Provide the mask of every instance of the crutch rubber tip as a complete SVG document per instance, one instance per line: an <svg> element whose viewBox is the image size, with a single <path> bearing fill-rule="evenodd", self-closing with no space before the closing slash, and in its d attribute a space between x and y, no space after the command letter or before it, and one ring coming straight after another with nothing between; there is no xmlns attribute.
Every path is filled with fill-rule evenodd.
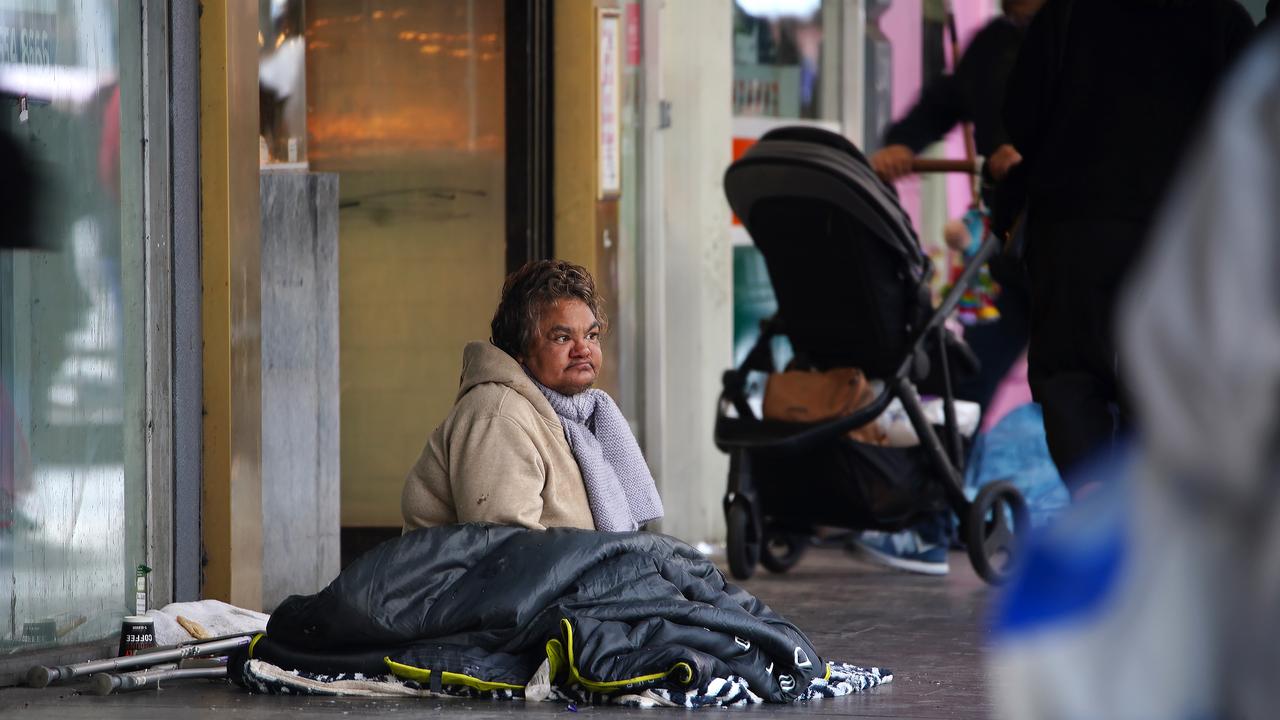
<svg viewBox="0 0 1280 720"><path fill-rule="evenodd" d="M90 684L91 691L96 695L104 696L112 694L117 686L117 681L111 674L105 673L96 673L91 677Z"/></svg>
<svg viewBox="0 0 1280 720"><path fill-rule="evenodd" d="M58 674L56 669L41 665L30 667L26 677L26 682L29 687L36 688L44 688L51 684L57 678Z"/></svg>

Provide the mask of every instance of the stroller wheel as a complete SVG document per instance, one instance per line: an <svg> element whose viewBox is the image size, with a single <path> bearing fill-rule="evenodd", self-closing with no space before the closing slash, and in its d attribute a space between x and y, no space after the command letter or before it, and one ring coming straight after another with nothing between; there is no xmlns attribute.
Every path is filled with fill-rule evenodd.
<svg viewBox="0 0 1280 720"><path fill-rule="evenodd" d="M811 538L810 534L774 530L766 533L765 540L760 551L760 562L765 568L774 573L785 573L797 564L809 546Z"/></svg>
<svg viewBox="0 0 1280 720"><path fill-rule="evenodd" d="M976 571L983 579L992 584L1000 584L1005 581L1017 561L1023 537L1030 526L1029 511L1021 493L1011 482L999 481L983 486L969 508L963 530L969 556Z"/></svg>
<svg viewBox="0 0 1280 720"><path fill-rule="evenodd" d="M727 527L727 553L730 570L733 576L741 581L752 577L760 557L759 529L755 527L750 510L745 502L733 502L726 513Z"/></svg>

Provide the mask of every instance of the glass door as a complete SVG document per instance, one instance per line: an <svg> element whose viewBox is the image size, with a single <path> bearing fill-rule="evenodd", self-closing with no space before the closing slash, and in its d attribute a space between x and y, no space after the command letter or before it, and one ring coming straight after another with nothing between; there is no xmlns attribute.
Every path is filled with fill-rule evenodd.
<svg viewBox="0 0 1280 720"><path fill-rule="evenodd" d="M342 523L345 528L400 528L400 495L404 478L433 428L446 416L456 395L462 349L468 341L486 339L506 268L506 150L504 1L500 0L366 0L309 0L306 6L307 48L308 160L312 170L340 174L340 290Z"/></svg>
<svg viewBox="0 0 1280 720"><path fill-rule="evenodd" d="M5 143L5 172L24 176L14 188L27 215L16 221L25 231L8 228L0 247L0 653L105 639L119 630L122 616L133 612L133 568L142 561L145 506L141 410L143 397L142 268L124 259L139 256L142 239L122 236L122 207L141 207L140 189L121 185L121 128L140 121L139 112L121 112L121 87L138 78L122 77L118 4L113 0L0 0L0 142Z"/></svg>

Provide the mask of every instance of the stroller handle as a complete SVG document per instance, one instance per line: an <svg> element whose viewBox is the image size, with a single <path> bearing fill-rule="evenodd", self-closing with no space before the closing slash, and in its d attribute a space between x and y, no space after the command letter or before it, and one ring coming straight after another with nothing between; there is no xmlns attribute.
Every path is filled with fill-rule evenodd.
<svg viewBox="0 0 1280 720"><path fill-rule="evenodd" d="M976 175L981 173L982 161L980 157L972 160L960 159L947 159L917 158L912 161L912 172L917 173L962 173Z"/></svg>

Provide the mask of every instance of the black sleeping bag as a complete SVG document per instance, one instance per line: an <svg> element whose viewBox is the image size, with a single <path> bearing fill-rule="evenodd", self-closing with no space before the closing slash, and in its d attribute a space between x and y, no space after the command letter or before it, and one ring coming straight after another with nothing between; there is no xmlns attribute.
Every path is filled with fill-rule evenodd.
<svg viewBox="0 0 1280 720"><path fill-rule="evenodd" d="M720 571L698 551L671 537L643 532L606 533L566 529L540 530L473 524L419 530L384 543L355 561L320 594L288 597L271 617L266 634L255 640L250 655L284 668L319 673L356 672L395 676L429 685L464 685L483 690L522 689L544 660L549 662L553 683L576 684L593 691L609 692L659 686L681 689L697 688L714 678L741 676L764 700L789 703L828 671L803 633L746 591L727 583Z"/></svg>

